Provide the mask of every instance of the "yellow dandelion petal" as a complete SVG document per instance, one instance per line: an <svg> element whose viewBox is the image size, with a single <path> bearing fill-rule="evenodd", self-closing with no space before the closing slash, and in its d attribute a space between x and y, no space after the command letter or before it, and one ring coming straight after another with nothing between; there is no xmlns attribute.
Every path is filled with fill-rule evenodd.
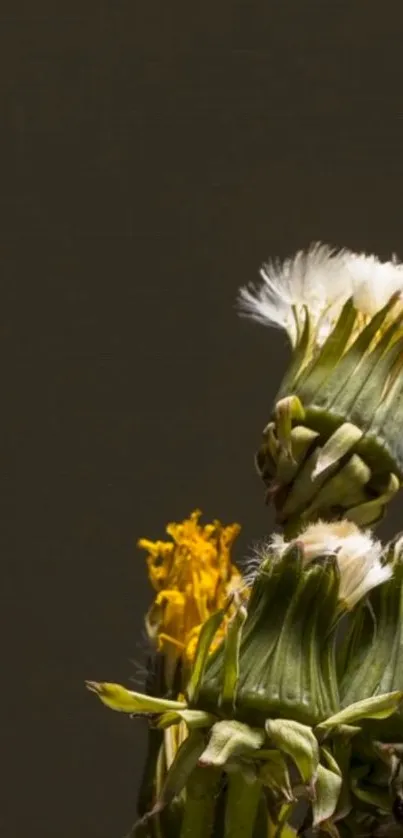
<svg viewBox="0 0 403 838"><path fill-rule="evenodd" d="M137 546L147 551L147 562L150 581L157 594L145 620L149 637L156 643L158 649L171 658L181 657L183 661L189 663L193 659L201 626L210 615L223 606L230 594L240 585L241 579L240 573L231 561L231 548L240 531L238 523L224 527L218 519L206 525L200 524L201 511L196 509L182 522L170 522L165 528L172 541L153 541L141 538ZM215 644L221 640L225 630L225 624Z"/></svg>

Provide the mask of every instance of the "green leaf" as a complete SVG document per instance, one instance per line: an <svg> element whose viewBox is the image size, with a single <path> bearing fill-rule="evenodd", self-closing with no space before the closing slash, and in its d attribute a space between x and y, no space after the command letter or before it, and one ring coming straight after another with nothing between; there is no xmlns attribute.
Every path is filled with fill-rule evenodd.
<svg viewBox="0 0 403 838"><path fill-rule="evenodd" d="M200 686L207 662L209 651L213 640L224 618L227 608L222 608L210 616L204 624L199 635L191 676L186 691L189 701L196 702Z"/></svg>
<svg viewBox="0 0 403 838"><path fill-rule="evenodd" d="M319 724L315 729L317 733L328 730L341 724L350 724L367 718L376 719L385 719L390 717L399 707L403 699L403 691L396 691L368 698L354 703Z"/></svg>
<svg viewBox="0 0 403 838"><path fill-rule="evenodd" d="M319 763L319 746L311 728L298 722L286 719L268 719L265 724L266 730L270 738L280 750L289 755L296 765L304 783L309 783L316 775L317 768Z"/></svg>
<svg viewBox="0 0 403 838"><path fill-rule="evenodd" d="M215 716L204 711L185 709L184 710L174 711L169 711L163 714L159 719L156 725L157 728L162 728L164 729L184 721L189 730L199 728L209 728L216 720Z"/></svg>
<svg viewBox="0 0 403 838"><path fill-rule="evenodd" d="M234 721L219 721L212 727L210 738L207 746L200 758L200 764L207 765L223 766L228 761L234 757L252 755L261 747L265 739L264 731L252 728L240 722Z"/></svg>
<svg viewBox="0 0 403 838"><path fill-rule="evenodd" d="M330 770L319 764L317 770L317 778L315 786L315 797L312 803L313 821L313 827L317 826L322 822L327 820L332 816L336 809L342 784L342 780L340 773L336 773L332 770Z"/></svg>
<svg viewBox="0 0 403 838"><path fill-rule="evenodd" d="M86 686L90 691L95 693L106 706L116 711L133 714L150 713L163 713L170 710L180 710L188 708L186 702L181 702L158 698L128 690L121 685L107 682L103 682L85 681Z"/></svg>

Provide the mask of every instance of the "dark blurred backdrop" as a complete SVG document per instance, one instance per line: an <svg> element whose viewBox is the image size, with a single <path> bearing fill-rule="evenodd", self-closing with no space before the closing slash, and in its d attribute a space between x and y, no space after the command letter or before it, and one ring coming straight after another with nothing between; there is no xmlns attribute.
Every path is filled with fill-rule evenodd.
<svg viewBox="0 0 403 838"><path fill-rule="evenodd" d="M398 4L346 2L261 2L169 3L162 0L3 0L0 12L0 238L2 367L2 453L3 495L1 611L2 616L1 759L3 770L0 834L12 838L121 838L133 819L145 742L143 726L106 710L83 687L85 677L129 682L144 657L143 614L151 598L142 554L134 548L138 536L162 537L165 521L183 518L197 505L210 517L244 524L237 557L272 526L251 460L288 355L286 336L239 320L233 308L238 285L257 277L259 265L267 256L285 256L315 240L403 257L403 82ZM400 527L402 501L396 503L384 532Z"/></svg>

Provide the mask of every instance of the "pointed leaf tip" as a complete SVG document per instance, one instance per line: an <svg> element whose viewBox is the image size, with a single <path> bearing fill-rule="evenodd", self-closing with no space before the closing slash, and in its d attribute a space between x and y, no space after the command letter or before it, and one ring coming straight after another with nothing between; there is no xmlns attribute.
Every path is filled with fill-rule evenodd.
<svg viewBox="0 0 403 838"><path fill-rule="evenodd" d="M172 701L165 699L157 698L128 690L122 685L106 682L85 681L86 686L90 691L95 693L104 704L111 709L121 712L131 713L162 713L172 710L179 710L187 708L187 704L183 702Z"/></svg>

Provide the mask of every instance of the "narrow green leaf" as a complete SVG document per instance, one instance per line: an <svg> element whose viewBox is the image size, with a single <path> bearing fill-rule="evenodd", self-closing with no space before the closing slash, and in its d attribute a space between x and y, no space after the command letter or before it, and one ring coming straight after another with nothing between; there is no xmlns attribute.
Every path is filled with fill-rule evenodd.
<svg viewBox="0 0 403 838"><path fill-rule="evenodd" d="M143 713L163 713L170 710L180 710L188 708L186 702L173 701L166 699L158 698L128 690L120 685L107 682L103 682L85 681L86 686L90 691L95 693L105 705L113 710L132 714Z"/></svg>
<svg viewBox="0 0 403 838"><path fill-rule="evenodd" d="M350 724L367 718L376 719L385 719L390 717L399 707L403 699L403 691L395 691L393 692L368 698L354 703L319 724L315 729L317 733L324 731L342 724Z"/></svg>
<svg viewBox="0 0 403 838"><path fill-rule="evenodd" d="M266 721L265 726L267 733L270 738L280 750L289 755L296 765L304 783L309 783L316 776L316 772L319 761L319 748L318 743L311 728L296 721L285 719L270 719Z"/></svg>
<svg viewBox="0 0 403 838"><path fill-rule="evenodd" d="M384 400L387 404L387 390L385 393L385 385L388 380L395 361L401 356L403 349L403 340L400 339L386 350L376 363L374 358L374 366L364 386L351 407L350 414L352 420L361 426L367 427L371 424L375 414L380 407L383 413L382 404Z"/></svg>
<svg viewBox="0 0 403 838"><path fill-rule="evenodd" d="M303 401L309 402L314 399L316 393L328 376L330 371L334 368L343 354L357 318L357 311L354 306L352 298L349 298L345 304L334 327L327 338L319 353L297 379L297 389L302 395Z"/></svg>
<svg viewBox="0 0 403 838"><path fill-rule="evenodd" d="M247 614L246 608L239 602L236 611L227 628L223 658L223 684L221 693L219 699L219 705L224 706L228 704L233 708L235 704L236 692L239 676L239 653L243 627L246 620Z"/></svg>
<svg viewBox="0 0 403 838"><path fill-rule="evenodd" d="M221 624L227 609L223 608L211 615L204 624L200 632L190 678L186 692L189 701L196 701L207 662L209 652L213 639Z"/></svg>
<svg viewBox="0 0 403 838"><path fill-rule="evenodd" d="M337 365L330 369L328 377L322 382L317 394L317 403L321 406L342 405L347 409L350 403L353 403L368 375L368 364L365 356L377 331L382 327L388 314L397 301L395 294L382 309L375 314L366 326L358 335L354 342L340 360Z"/></svg>
<svg viewBox="0 0 403 838"><path fill-rule="evenodd" d="M304 323L302 331L299 327L299 321L295 310L294 315L296 320L298 332L297 344L293 352L292 358L284 378L282 382L278 396L280 398L286 396L295 389L295 385L298 380L302 370L305 368L309 354L313 331L310 317L308 307L304 305Z"/></svg>
<svg viewBox="0 0 403 838"><path fill-rule="evenodd" d="M313 821L313 827L317 826L322 822L328 820L334 813L336 809L342 785L342 779L339 773L334 773L334 771L330 770L319 764L317 770L317 777L315 787L315 797L312 803Z"/></svg>

